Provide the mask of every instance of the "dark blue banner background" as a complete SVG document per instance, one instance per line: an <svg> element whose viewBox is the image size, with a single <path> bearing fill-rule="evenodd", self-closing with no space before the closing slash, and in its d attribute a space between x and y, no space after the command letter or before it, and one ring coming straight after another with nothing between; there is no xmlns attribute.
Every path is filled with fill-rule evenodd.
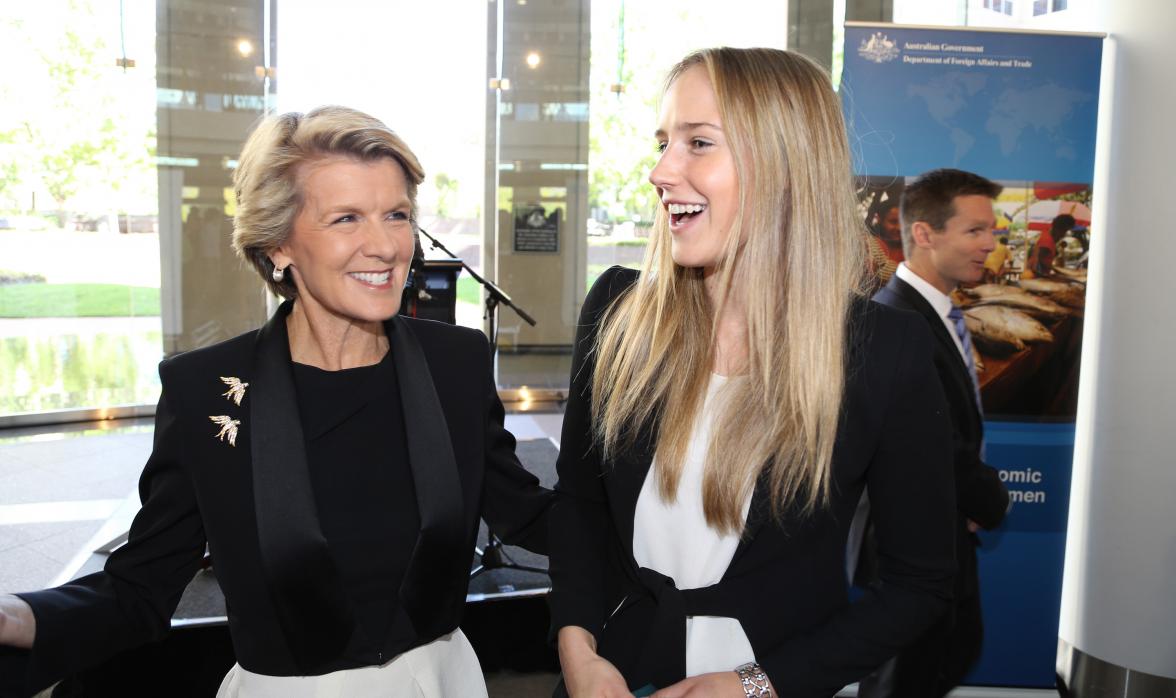
<svg viewBox="0 0 1176 698"><path fill-rule="evenodd" d="M1092 178L1102 39L1093 37L981 31L915 29L890 26L846 27L844 68L841 89L851 142L859 157L858 174L872 176L912 175L940 167L954 167L985 174L990 179L1071 182L1090 182Z"/></svg>
<svg viewBox="0 0 1176 698"><path fill-rule="evenodd" d="M985 638L983 654L967 680L972 684L1053 688L1054 682L1057 634L1074 437L1074 424L1034 424L987 422L985 434L988 463L999 470L1014 501L1004 524L998 531L980 533L982 544L979 553L981 599L984 612Z"/></svg>

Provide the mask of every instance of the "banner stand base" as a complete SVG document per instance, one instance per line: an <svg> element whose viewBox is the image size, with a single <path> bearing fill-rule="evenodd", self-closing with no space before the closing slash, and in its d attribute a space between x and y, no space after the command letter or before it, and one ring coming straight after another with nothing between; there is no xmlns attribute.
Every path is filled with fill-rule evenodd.
<svg viewBox="0 0 1176 698"><path fill-rule="evenodd" d="M1059 694L1057 690L1051 689L1037 689L997 687L962 686L955 689L948 694L947 698L1056 698ZM857 684L851 684L836 694L837 698L857 698Z"/></svg>
<svg viewBox="0 0 1176 698"><path fill-rule="evenodd" d="M1058 643L1057 668L1061 696L1069 698L1169 698L1176 695L1176 679L1159 676L1129 669L1100 659L1088 654L1059 638Z"/></svg>

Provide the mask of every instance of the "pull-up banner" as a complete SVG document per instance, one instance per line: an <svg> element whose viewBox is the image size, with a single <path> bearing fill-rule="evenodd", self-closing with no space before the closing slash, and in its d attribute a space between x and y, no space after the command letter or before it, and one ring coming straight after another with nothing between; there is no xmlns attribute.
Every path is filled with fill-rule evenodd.
<svg viewBox="0 0 1176 698"><path fill-rule="evenodd" d="M903 259L897 205L906 182L929 170L947 167L971 171L1001 183L1005 189L995 203L998 241L981 284L957 291L978 351L978 374L985 411L987 463L998 469L1013 498L1012 508L1001 529L981 534L980 581L985 630L983 654L967 680L976 685L1054 687L1061 582L1072 458L1089 239L1109 231L1090 229L1090 207L1103 36L925 28L853 23L846 26L841 95L860 182L859 211L871 234L872 266L881 285Z"/></svg>

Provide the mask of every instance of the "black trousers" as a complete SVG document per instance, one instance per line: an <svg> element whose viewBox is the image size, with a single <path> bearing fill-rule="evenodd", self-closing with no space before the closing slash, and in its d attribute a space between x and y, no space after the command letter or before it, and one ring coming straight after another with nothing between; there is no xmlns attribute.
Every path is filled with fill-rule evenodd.
<svg viewBox="0 0 1176 698"><path fill-rule="evenodd" d="M859 682L858 698L941 698L959 684L980 655L983 637L980 600L976 586L972 584L972 592L961 598L957 598L952 611L915 642L874 672Z"/></svg>

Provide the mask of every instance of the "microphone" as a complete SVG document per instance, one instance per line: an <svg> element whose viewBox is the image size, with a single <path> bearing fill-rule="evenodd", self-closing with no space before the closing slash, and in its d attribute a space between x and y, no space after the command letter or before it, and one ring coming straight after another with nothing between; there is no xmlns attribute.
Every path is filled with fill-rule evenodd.
<svg viewBox="0 0 1176 698"><path fill-rule="evenodd" d="M406 292L416 288L418 296L421 300L429 300L433 297L426 292L423 275L424 265L424 254L419 234L414 225L414 250L408 273L406 277L405 288Z"/></svg>

